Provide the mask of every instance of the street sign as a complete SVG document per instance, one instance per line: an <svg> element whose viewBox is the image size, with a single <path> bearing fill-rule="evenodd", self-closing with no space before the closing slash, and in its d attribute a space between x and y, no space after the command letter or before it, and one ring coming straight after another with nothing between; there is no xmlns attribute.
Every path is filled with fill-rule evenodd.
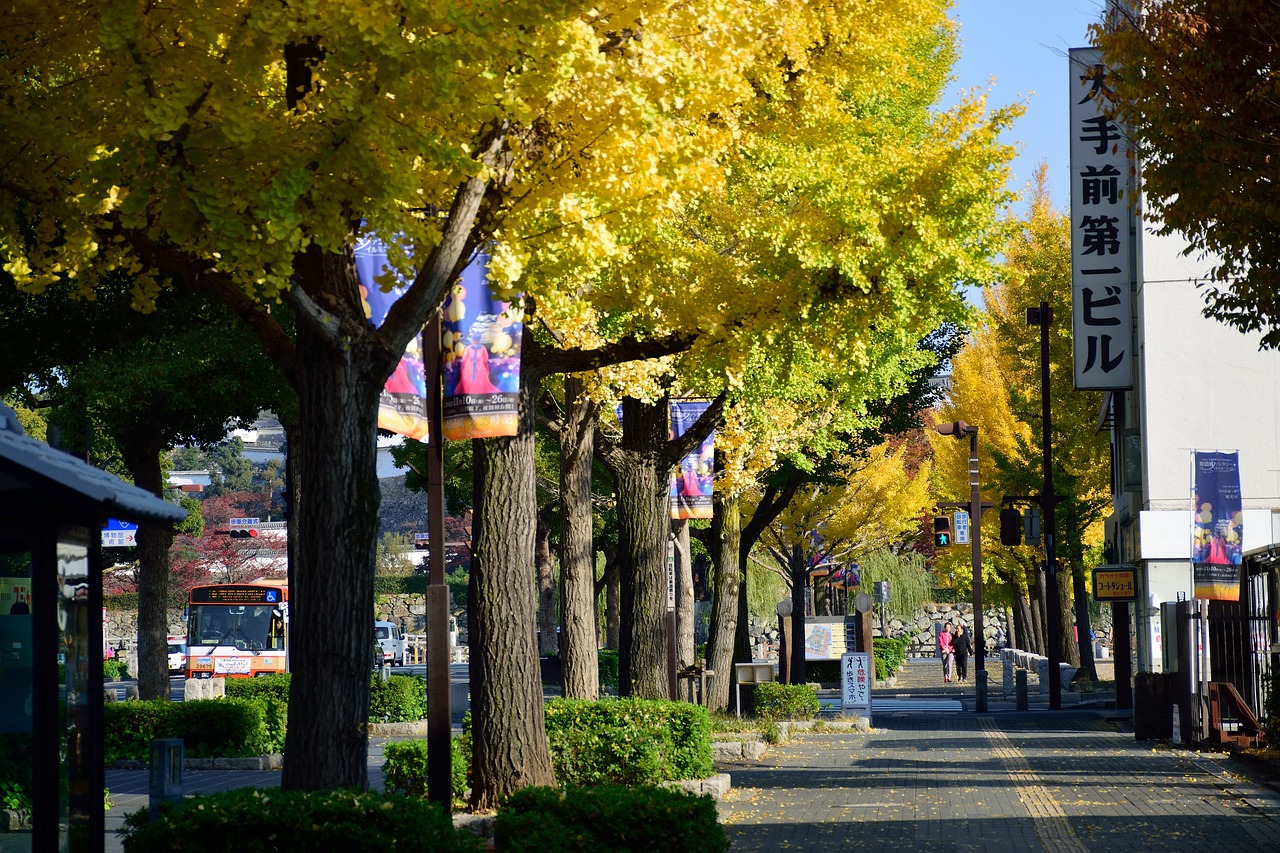
<svg viewBox="0 0 1280 853"><path fill-rule="evenodd" d="M230 518L228 522L229 534L232 538L253 538L258 536L260 519L256 517L245 517L243 518Z"/></svg>
<svg viewBox="0 0 1280 853"><path fill-rule="evenodd" d="M956 544L969 544L970 540L970 520L969 515L966 511L958 510L953 514L953 542Z"/></svg>
<svg viewBox="0 0 1280 853"><path fill-rule="evenodd" d="M1118 602L1133 601L1137 599L1136 567L1120 565L1102 565L1093 570L1093 584L1094 600L1101 602Z"/></svg>
<svg viewBox="0 0 1280 853"><path fill-rule="evenodd" d="M101 546L106 547L136 547L136 533L138 528L138 524L121 521L114 519L109 519L106 526L101 530Z"/></svg>
<svg viewBox="0 0 1280 853"><path fill-rule="evenodd" d="M865 716L870 714L871 698L871 688L873 673L870 653L846 653L841 656L841 714L853 714Z"/></svg>

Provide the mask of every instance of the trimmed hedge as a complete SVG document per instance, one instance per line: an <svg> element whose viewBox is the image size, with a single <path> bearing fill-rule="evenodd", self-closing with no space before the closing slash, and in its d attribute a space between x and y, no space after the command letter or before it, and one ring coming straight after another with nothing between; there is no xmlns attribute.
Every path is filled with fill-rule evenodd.
<svg viewBox="0 0 1280 853"><path fill-rule="evenodd" d="M666 853L720 853L729 849L729 842L717 819L715 804L710 797L648 787L635 788L604 786L563 790L545 787L524 788L514 793L499 810L495 824L495 849L509 853L544 853L549 850L564 853L598 853L602 851L662 851Z"/></svg>
<svg viewBox="0 0 1280 853"><path fill-rule="evenodd" d="M650 785L663 781L704 778L712 774L710 715L705 707L666 700L619 699L585 700L556 698L547 703L545 711L548 742L557 779L565 786L584 786L605 784Z"/></svg>
<svg viewBox="0 0 1280 853"><path fill-rule="evenodd" d="M428 741L424 739L389 741L384 745L384 770L386 791L423 800L427 799L428 777ZM454 801L465 801L467 794L468 760L457 738L451 738L451 788Z"/></svg>
<svg viewBox="0 0 1280 853"><path fill-rule="evenodd" d="M181 850L185 853L222 853L229 849L251 853L262 851L438 851L442 853L473 853L482 849L479 840L466 831L456 831L449 816L435 804L403 796L339 790L316 792L243 788L187 798L180 806L164 806L159 820L150 824L146 808L126 816L123 843L125 853L147 853L160 850Z"/></svg>
<svg viewBox="0 0 1280 853"><path fill-rule="evenodd" d="M105 704L105 761L109 763L123 759L149 760L151 740L157 738L182 738L188 757L233 757L261 755L282 751L285 723L284 707L280 704L264 699L225 698L182 702L152 700Z"/></svg>
<svg viewBox="0 0 1280 853"><path fill-rule="evenodd" d="M372 679L371 684L369 718L369 722L413 722L426 719L428 715L425 678L412 675L391 675L385 683L376 674Z"/></svg>
<svg viewBox="0 0 1280 853"><path fill-rule="evenodd" d="M287 705L291 681L291 676L287 672L249 678L225 678L225 693L226 697L247 699L256 698L268 698Z"/></svg>
<svg viewBox="0 0 1280 853"><path fill-rule="evenodd" d="M820 706L816 688L807 684L785 684L777 682L758 683L755 688L755 710L758 717L773 720L811 720L820 712Z"/></svg>

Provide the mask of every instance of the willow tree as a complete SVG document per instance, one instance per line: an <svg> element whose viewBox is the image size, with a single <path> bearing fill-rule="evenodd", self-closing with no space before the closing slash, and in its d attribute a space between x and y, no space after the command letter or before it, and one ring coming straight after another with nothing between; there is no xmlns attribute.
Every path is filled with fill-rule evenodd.
<svg viewBox="0 0 1280 853"><path fill-rule="evenodd" d="M205 289L227 303L256 333L297 394L300 421L290 447L297 477L293 695L283 785L294 790L367 786L368 630L379 497L374 442L377 394L392 367L479 245L493 251L489 273L499 292L513 293L525 267L538 252L563 268L594 264L614 250L630 216L650 219L675 191L698 186L713 156L733 138L729 123L704 120L742 97L745 82L735 73L759 40L731 0L688 7L655 3L497 2L384 5L345 2L251 5L213 0L180 6L18 1L7 7L0 54L0 254L19 287L36 293L54 281L73 280L87 297L105 271L121 268L135 277L134 302L146 311L172 287ZM411 284L376 330L368 321L353 263L354 244L371 233L394 238L386 287L398 276ZM520 771L528 782L551 779L545 746ZM286 332L270 309L281 300L297 318L296 333ZM541 696L500 709L513 716L541 714Z"/></svg>

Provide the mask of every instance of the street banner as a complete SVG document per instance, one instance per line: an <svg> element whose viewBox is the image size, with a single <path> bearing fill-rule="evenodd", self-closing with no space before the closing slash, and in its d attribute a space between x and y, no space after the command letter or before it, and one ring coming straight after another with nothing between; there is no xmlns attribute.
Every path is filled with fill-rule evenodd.
<svg viewBox="0 0 1280 853"><path fill-rule="evenodd" d="M697 449L681 459L680 471L671 477L671 519L711 519L713 515L714 467L714 431L711 431ZM670 401L670 437L675 438L683 435L709 407L709 401Z"/></svg>
<svg viewBox="0 0 1280 853"><path fill-rule="evenodd" d="M378 427L415 439L426 439L428 435L428 417L422 337L420 333L409 343L403 356L384 386L379 399ZM387 269L387 246L374 235L366 235L355 246L354 257L361 298L370 322L376 327L381 325L392 305L410 286L397 275L396 283L390 291L384 292L377 282L377 277Z"/></svg>
<svg viewBox="0 0 1280 853"><path fill-rule="evenodd" d="M1193 506L1191 551L1193 564L1194 598L1238 602L1240 593L1243 548L1242 505L1238 452L1207 452L1193 451Z"/></svg>
<svg viewBox="0 0 1280 853"><path fill-rule="evenodd" d="M1133 242L1130 177L1127 135L1111 116L1112 89L1108 82L1109 69L1102 63L1100 51L1091 48L1069 50L1070 188L1070 222L1072 261L1074 382L1076 389L1124 389L1132 387L1131 255Z"/></svg>
<svg viewBox="0 0 1280 853"><path fill-rule="evenodd" d="M488 256L478 254L450 289L442 308L441 339L443 396L443 436L451 440L513 436L518 432L518 398L524 310L519 295L514 302L501 301L494 296L487 283Z"/></svg>

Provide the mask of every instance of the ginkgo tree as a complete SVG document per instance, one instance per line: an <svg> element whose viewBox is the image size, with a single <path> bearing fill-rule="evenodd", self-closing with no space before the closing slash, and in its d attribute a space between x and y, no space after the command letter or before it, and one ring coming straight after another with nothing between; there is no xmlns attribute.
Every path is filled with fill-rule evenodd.
<svg viewBox="0 0 1280 853"><path fill-rule="evenodd" d="M56 280L75 280L88 296L103 273L120 268L135 278L135 304L145 311L171 287L201 287L223 299L251 327L298 394L299 425L289 447L295 476L294 674L283 783L286 788L365 787L366 779L367 659L378 494L374 437L377 393L405 347L478 246L491 250L490 275L499 291L513 289L532 257L548 258L543 268L586 268L610 256L632 217L651 218L677 195L716 179L714 156L732 142L734 105L750 93L741 71L760 42L763 13L733 0L700 4L535 2L303 3L269 6L221 2L137 6L20 0L6 9L0 56L0 256L20 287L36 292ZM390 238L394 271L412 284L377 330L367 320L353 265L353 245L369 232ZM296 335L287 333L270 311L275 301L287 301L297 319Z"/></svg>

